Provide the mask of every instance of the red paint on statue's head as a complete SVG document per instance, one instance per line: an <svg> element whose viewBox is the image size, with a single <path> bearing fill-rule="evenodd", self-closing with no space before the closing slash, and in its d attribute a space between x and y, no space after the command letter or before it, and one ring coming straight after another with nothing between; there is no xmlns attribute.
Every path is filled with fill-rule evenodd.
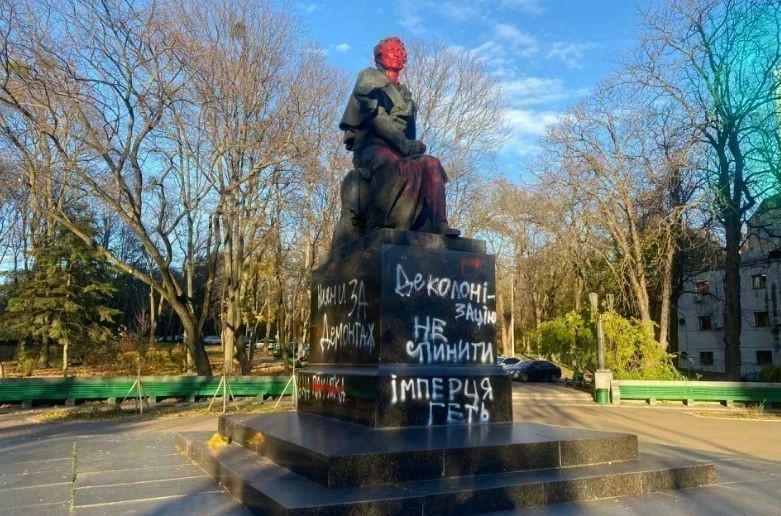
<svg viewBox="0 0 781 516"><path fill-rule="evenodd" d="M405 66L407 59L407 55L406 50L401 40L397 37L390 37L382 40L376 45L374 50L375 62L386 74L389 80L398 85L398 77L400 72Z"/></svg>

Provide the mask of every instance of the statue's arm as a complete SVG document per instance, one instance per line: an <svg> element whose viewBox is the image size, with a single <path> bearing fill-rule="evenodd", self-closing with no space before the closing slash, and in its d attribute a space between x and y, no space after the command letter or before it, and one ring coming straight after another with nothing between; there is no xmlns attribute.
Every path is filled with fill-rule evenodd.
<svg viewBox="0 0 781 516"><path fill-rule="evenodd" d="M385 97L382 89L388 84L388 80L383 73L375 69L368 68L360 72L339 126L345 133L344 141L349 151L353 147L355 131L362 129L368 129L402 154L406 156L425 153L425 147L422 143L408 137L406 122L393 115L389 114L387 106L391 104L390 100Z"/></svg>
<svg viewBox="0 0 781 516"><path fill-rule="evenodd" d="M370 119L369 124L376 134L381 138L397 149L400 153L406 156L417 154L421 154L425 152L425 147L421 142L407 138L405 134L406 124L401 120L387 113L382 107L377 109L375 116Z"/></svg>

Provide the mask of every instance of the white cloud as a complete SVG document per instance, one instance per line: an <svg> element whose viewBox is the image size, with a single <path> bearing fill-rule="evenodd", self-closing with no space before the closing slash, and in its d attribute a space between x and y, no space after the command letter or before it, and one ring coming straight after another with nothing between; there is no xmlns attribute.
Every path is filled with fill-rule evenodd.
<svg viewBox="0 0 781 516"><path fill-rule="evenodd" d="M396 15L399 25L414 34L420 34L425 31L425 27L421 13L421 6L419 3L412 0L400 0L396 7Z"/></svg>
<svg viewBox="0 0 781 516"><path fill-rule="evenodd" d="M501 0L500 4L502 7L518 9L530 14L538 14L544 11L544 7L542 6L543 0Z"/></svg>
<svg viewBox="0 0 781 516"><path fill-rule="evenodd" d="M583 68L582 59L586 51L597 46L592 42L586 42L582 43L576 42L568 42L556 41L552 46L547 55L548 58L558 58L567 66L571 68Z"/></svg>
<svg viewBox="0 0 781 516"><path fill-rule="evenodd" d="M485 13L478 6L471 2L457 3L459 2L444 2L438 5L439 12L451 19L457 21L465 21L474 20L479 18Z"/></svg>
<svg viewBox="0 0 781 516"><path fill-rule="evenodd" d="M320 9L323 7L321 4L315 3L309 3L307 4L303 4L301 7L304 13L309 14L311 14Z"/></svg>
<svg viewBox="0 0 781 516"><path fill-rule="evenodd" d="M546 131L547 127L557 122L562 114L555 111L537 111L526 109L516 108L506 109L505 119L515 136L540 136Z"/></svg>
<svg viewBox="0 0 781 516"><path fill-rule="evenodd" d="M480 45L469 50L477 59L484 62L489 68L494 76L501 77L512 76L516 66L512 58L508 54L507 49L497 42L492 40L488 40Z"/></svg>
<svg viewBox="0 0 781 516"><path fill-rule="evenodd" d="M587 89L566 90L563 80L556 78L524 77L505 80L499 84L513 107L521 107L537 106L564 101L574 100L588 93Z"/></svg>
<svg viewBox="0 0 781 516"><path fill-rule="evenodd" d="M446 2L439 0L397 0L395 7L395 14L400 26L417 35L430 35L433 27L424 23L424 19L443 17L456 22L467 23L472 27L477 23L489 25L495 24L497 19L504 19L509 11L519 11L529 14L538 14L544 11L542 4L546 0L450 0ZM435 25L432 32L436 32L437 26Z"/></svg>
<svg viewBox="0 0 781 516"><path fill-rule="evenodd" d="M538 51L538 43L535 37L519 29L513 25L505 23L500 23L495 26L495 33L498 39L503 40L512 46L513 51L525 57L529 57L535 55Z"/></svg>
<svg viewBox="0 0 781 516"><path fill-rule="evenodd" d="M552 110L537 111L519 108L510 108L505 111L505 121L510 129L510 137L503 147L503 152L518 156L527 156L539 151L539 139L546 131L548 127L556 123L563 114Z"/></svg>
<svg viewBox="0 0 781 516"><path fill-rule="evenodd" d="M345 53L351 50L351 46L349 44L345 43L342 43L338 44L334 47L337 52L341 53Z"/></svg>

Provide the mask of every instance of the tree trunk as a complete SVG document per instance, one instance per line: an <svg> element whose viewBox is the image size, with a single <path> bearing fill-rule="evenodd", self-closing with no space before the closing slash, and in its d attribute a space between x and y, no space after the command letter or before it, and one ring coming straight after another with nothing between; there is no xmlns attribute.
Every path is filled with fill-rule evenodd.
<svg viewBox="0 0 781 516"><path fill-rule="evenodd" d="M583 294L585 290L585 281L581 272L576 268L575 278L574 299L574 310L579 312L581 305L581 301Z"/></svg>
<svg viewBox="0 0 781 516"><path fill-rule="evenodd" d="M531 298L532 304L532 308L534 317L535 329L539 329L542 322L542 308L541 304L540 295L536 292L532 292Z"/></svg>
<svg viewBox="0 0 781 516"><path fill-rule="evenodd" d="M68 366L68 349L69 345L67 342L63 344L62 365L62 373L63 377L67 376Z"/></svg>
<svg viewBox="0 0 781 516"><path fill-rule="evenodd" d="M41 345L41 352L39 358L39 367L44 368L50 368L50 342L48 336L43 335Z"/></svg>
<svg viewBox="0 0 781 516"><path fill-rule="evenodd" d="M258 323L256 322L252 327L250 335L248 352L247 354L251 372L252 365L254 361L255 355L256 344L258 340Z"/></svg>
<svg viewBox="0 0 781 516"><path fill-rule="evenodd" d="M244 249L240 216L240 206L234 205L232 211L223 214L225 231L223 252L226 282L227 282L223 302L223 321L224 369L227 375L233 374L233 362L234 358L238 359L242 374L249 374L250 366L244 347L244 326L241 311L241 284L243 276Z"/></svg>
<svg viewBox="0 0 781 516"><path fill-rule="evenodd" d="M191 355L194 363L196 373L200 376L212 376L212 370L206 353L203 344L199 340L199 334L196 329L196 323L189 317L186 309L182 308L177 311L181 319L184 329L184 345Z"/></svg>
<svg viewBox="0 0 781 516"><path fill-rule="evenodd" d="M265 330L264 341L264 347L268 354L271 335L272 322L274 313L273 308L273 303L269 301L267 305L267 310Z"/></svg>
<svg viewBox="0 0 781 516"><path fill-rule="evenodd" d="M672 289L672 281L673 265L675 260L676 248L674 239L670 236L667 246L662 269L662 282L661 301L659 321L659 330L658 343L662 349L667 350L669 346L668 334L670 330L670 313Z"/></svg>
<svg viewBox="0 0 781 516"><path fill-rule="evenodd" d="M244 349L244 340L243 327L240 323L241 315L236 313L237 309L237 305L231 302L231 295L229 292L224 317L221 339L224 345L224 368L225 374L230 375L234 374L233 367L233 362L234 358L238 360L242 374L248 374L250 369L247 354Z"/></svg>
<svg viewBox="0 0 781 516"><path fill-rule="evenodd" d="M150 319L149 335L148 340L149 346L153 346L155 343L156 332L157 322L157 318L156 303L154 294L154 290L150 285L149 292L149 297L150 303L149 307Z"/></svg>
<svg viewBox="0 0 781 516"><path fill-rule="evenodd" d="M724 351L726 380L731 381L739 381L741 374L741 356L740 347L741 325L740 272L740 241L741 233L739 216L735 215L729 217L724 225L726 246L724 294Z"/></svg>
<svg viewBox="0 0 781 516"><path fill-rule="evenodd" d="M190 347L186 345L183 340L185 352L185 368L186 372L191 373L195 372L194 362L193 358L193 354Z"/></svg>
<svg viewBox="0 0 781 516"><path fill-rule="evenodd" d="M502 354L506 354L508 347L508 340L509 342L507 327L508 329L508 324L506 322L506 314L504 308L503 295L497 295L496 299L497 305L497 310L498 318L500 326L500 332L501 346Z"/></svg>
<svg viewBox="0 0 781 516"><path fill-rule="evenodd" d="M514 288L515 279L514 274L512 280L510 284L510 315L509 330L510 352L510 356L514 356L516 351L515 346L515 293L514 295L515 287Z"/></svg>
<svg viewBox="0 0 781 516"><path fill-rule="evenodd" d="M233 365L236 335L234 298L236 289L235 280L234 240L233 236L235 228L230 213L224 213L223 229L224 227L223 257L224 273L226 284L223 290L221 308L222 326L220 339L223 350L223 375L233 375Z"/></svg>
<svg viewBox="0 0 781 516"><path fill-rule="evenodd" d="M283 286L278 274L277 296L278 308L277 319L277 325L280 341L279 343L283 362L284 372L285 376L290 373L290 367L288 361L287 338L286 315Z"/></svg>

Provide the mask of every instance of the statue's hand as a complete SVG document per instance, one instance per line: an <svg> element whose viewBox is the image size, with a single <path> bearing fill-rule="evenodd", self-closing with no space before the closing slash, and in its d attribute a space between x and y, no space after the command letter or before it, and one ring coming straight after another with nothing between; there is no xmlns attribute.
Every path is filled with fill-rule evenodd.
<svg viewBox="0 0 781 516"><path fill-rule="evenodd" d="M415 140L410 143L408 155L420 155L425 154L427 149L426 145L422 142L418 140Z"/></svg>

